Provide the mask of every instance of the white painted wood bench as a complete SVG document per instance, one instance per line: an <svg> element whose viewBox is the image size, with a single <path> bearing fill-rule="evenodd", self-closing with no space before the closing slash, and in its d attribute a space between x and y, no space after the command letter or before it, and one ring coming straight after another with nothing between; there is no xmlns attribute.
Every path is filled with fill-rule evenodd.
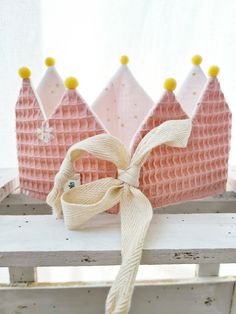
<svg viewBox="0 0 236 314"><path fill-rule="evenodd" d="M4 193L4 198L0 204L0 267L8 267L10 275L10 284L0 283L0 314L42 314L46 313L69 314L103 314L106 295L109 287L109 283L97 283L74 282L60 283L60 277L56 283L37 283L36 268L40 266L79 266L118 265L120 261L120 228L118 216L102 214L91 221L86 228L80 231L68 231L61 220L57 220L51 214L50 208L42 201L33 200L14 191L17 181L13 173L8 179L1 181L2 186L8 186L8 193L13 192L8 197ZM228 192L223 195L205 199L172 206L155 210L155 214L148 234L143 253L142 264L152 265L159 264L197 264L196 277L187 279L150 281L139 282L136 287L130 314L189 314L206 314L210 313L236 314L236 299L234 295L235 277L218 277L220 263L236 263L236 195L232 192Z"/></svg>

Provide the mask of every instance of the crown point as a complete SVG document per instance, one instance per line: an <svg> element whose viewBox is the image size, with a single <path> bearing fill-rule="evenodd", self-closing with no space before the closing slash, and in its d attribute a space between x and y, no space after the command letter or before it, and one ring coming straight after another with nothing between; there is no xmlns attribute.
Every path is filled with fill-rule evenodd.
<svg viewBox="0 0 236 314"><path fill-rule="evenodd" d="M193 65L200 65L202 61L202 57L199 55L194 55L191 60Z"/></svg>
<svg viewBox="0 0 236 314"><path fill-rule="evenodd" d="M164 89L168 90L169 91L174 91L176 87L177 83L175 79L173 78L167 78L164 82Z"/></svg>
<svg viewBox="0 0 236 314"><path fill-rule="evenodd" d="M30 77L31 73L30 69L26 67L21 67L18 71L19 76L23 79L28 79Z"/></svg>
<svg viewBox="0 0 236 314"><path fill-rule="evenodd" d="M128 56L126 55L122 55L120 59L121 64L125 65L128 64L129 60Z"/></svg>
<svg viewBox="0 0 236 314"><path fill-rule="evenodd" d="M217 77L219 73L220 69L218 66L214 65L210 67L208 71L208 75L212 77Z"/></svg>
<svg viewBox="0 0 236 314"><path fill-rule="evenodd" d="M55 65L55 61L56 62L54 58L50 57L47 57L45 60L45 62L46 66L50 67Z"/></svg>
<svg viewBox="0 0 236 314"><path fill-rule="evenodd" d="M65 83L65 87L66 85L67 89L76 89L79 84L77 79L74 77L70 77L66 78Z"/></svg>

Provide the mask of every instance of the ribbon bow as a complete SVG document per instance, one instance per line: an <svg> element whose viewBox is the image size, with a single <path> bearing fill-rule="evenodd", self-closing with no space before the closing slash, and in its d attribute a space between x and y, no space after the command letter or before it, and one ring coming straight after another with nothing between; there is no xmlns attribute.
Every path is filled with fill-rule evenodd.
<svg viewBox="0 0 236 314"><path fill-rule="evenodd" d="M121 224L121 245L122 263L116 279L109 292L106 302L106 314L126 314L129 310L136 276L140 262L145 238L153 213L151 204L147 198L139 189L139 180L140 170L153 148L159 145L164 144L175 147L186 147L191 130L191 120L187 119L185 120L174 120L168 121L153 129L142 139L132 157L122 143L116 138L108 134L101 134L86 139L72 146L68 151L58 173L55 178L54 187L47 197L47 201L56 211L59 216L63 212L64 219L66 224L69 229L77 229L91 218L96 215L109 209L120 202ZM99 180L73 188L67 192L63 192L63 189L68 180L74 176L73 162L87 152L100 159L112 162L118 167L118 175L116 179L110 177Z"/></svg>

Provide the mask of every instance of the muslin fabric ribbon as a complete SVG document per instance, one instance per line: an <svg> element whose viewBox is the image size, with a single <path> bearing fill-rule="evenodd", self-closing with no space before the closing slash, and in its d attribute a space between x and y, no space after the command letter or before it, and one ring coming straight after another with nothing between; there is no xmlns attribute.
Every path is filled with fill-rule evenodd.
<svg viewBox="0 0 236 314"><path fill-rule="evenodd" d="M191 130L191 119L184 120L170 120L153 129L142 139L132 157L122 143L116 138L108 134L101 134L86 139L74 145L69 149L57 175L56 174L54 186L47 198L47 203L54 208L59 217L62 213L66 224L69 229L77 229L94 216L107 210L120 202L121 228L121 247L122 263L117 276L109 292L106 302L105 314L126 314L129 310L136 276L140 262L145 238L152 218L153 212L151 204L144 194L138 189L139 181L140 169L148 157L152 149L162 144L175 147L186 147ZM73 162L77 160L86 152L100 159L114 163L118 171L117 179L109 177L76 187L64 193L64 187L68 180L74 176L75 172L73 166Z"/></svg>

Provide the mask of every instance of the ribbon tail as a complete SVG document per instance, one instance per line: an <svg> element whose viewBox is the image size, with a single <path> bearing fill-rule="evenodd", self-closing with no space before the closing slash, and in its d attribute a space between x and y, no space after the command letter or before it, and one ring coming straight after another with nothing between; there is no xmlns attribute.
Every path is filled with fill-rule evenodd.
<svg viewBox="0 0 236 314"><path fill-rule="evenodd" d="M73 188L62 194L61 198L61 202L64 220L68 228L72 230L77 229L86 222L94 216L107 210L111 208L115 205L120 202L121 197L122 193L124 187L120 180L115 179L111 178L104 178L96 181Z"/></svg>
<svg viewBox="0 0 236 314"><path fill-rule="evenodd" d="M116 279L109 292L106 303L106 314L126 314L129 310L134 287L134 284L138 269L141 259L144 242L153 214L152 207L149 201L141 191L135 188L126 186L122 196L120 205L121 207L121 223L122 245L122 263Z"/></svg>

